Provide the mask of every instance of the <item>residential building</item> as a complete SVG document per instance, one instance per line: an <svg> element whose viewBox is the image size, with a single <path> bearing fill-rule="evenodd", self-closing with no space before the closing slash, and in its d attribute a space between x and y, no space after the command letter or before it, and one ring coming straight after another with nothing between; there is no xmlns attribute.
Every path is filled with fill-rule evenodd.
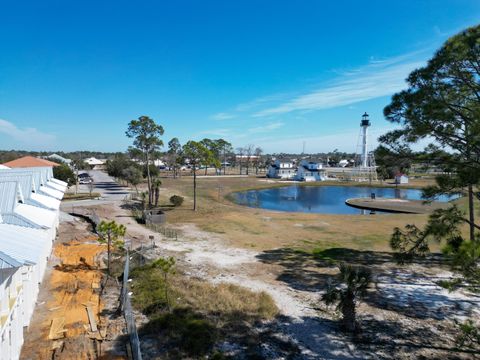
<svg viewBox="0 0 480 360"><path fill-rule="evenodd" d="M66 183L53 178L52 165L46 166L42 166L13 168L0 170L0 359L19 359L23 339L24 327L28 326L33 313L41 282L45 272L47 261L50 255L58 224L60 201L66 188Z"/></svg>
<svg viewBox="0 0 480 360"><path fill-rule="evenodd" d="M49 159L50 159L57 162L63 163L70 166L72 164L72 160L61 156L55 153L50 155L49 155L44 158Z"/></svg>
<svg viewBox="0 0 480 360"><path fill-rule="evenodd" d="M297 171L295 178L296 180L301 181L311 182L316 181L322 181L326 180L326 174L321 163L311 162L304 160L302 160L299 165Z"/></svg>
<svg viewBox="0 0 480 360"><path fill-rule="evenodd" d="M409 180L408 176L405 174L401 173L397 173L395 176L395 184L408 184Z"/></svg>
<svg viewBox="0 0 480 360"><path fill-rule="evenodd" d="M296 175L296 170L294 162L288 161L276 160L269 168L267 173L267 177L271 178L288 179L294 179Z"/></svg>
<svg viewBox="0 0 480 360"><path fill-rule="evenodd" d="M44 159L39 158L31 156L26 156L19 158L2 164L10 168L22 168L43 167L51 167L60 166L60 164Z"/></svg>

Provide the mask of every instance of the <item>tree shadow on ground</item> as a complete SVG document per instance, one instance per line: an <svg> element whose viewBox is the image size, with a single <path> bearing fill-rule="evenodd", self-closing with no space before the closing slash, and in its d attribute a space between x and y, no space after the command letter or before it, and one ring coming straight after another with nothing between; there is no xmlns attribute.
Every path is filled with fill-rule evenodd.
<svg viewBox="0 0 480 360"><path fill-rule="evenodd" d="M474 308L480 306L480 298L473 298L468 299L446 294L445 290L437 285L437 281L449 278L444 276L428 274L427 269L437 265L445 265L445 260L439 255L432 255L427 258L416 261L413 268L406 265L401 267L394 262L393 254L386 252L363 251L341 248L333 248L309 253L289 248L283 248L265 251L256 257L263 263L280 265L282 268L276 279L297 290L321 293L331 283L336 283L337 263L344 262L355 265L368 266L373 272L373 283L372 290L364 301L373 307L396 312L404 316L421 319L430 319L443 320L455 315L468 316Z"/></svg>
<svg viewBox="0 0 480 360"><path fill-rule="evenodd" d="M257 259L266 264L280 265L283 269L276 279L285 283L294 289L306 291L318 291L324 288L336 272L337 265L342 262L357 265L367 266L373 269L374 277L378 277L384 273L386 264L392 264L392 268L396 268L395 260L392 253L379 251L365 251L343 248L333 248L308 252L290 248L278 248L280 249L267 250L257 255ZM427 258L416 261L415 264L432 266L439 265L445 265L445 262L441 256L437 255L432 255ZM408 272L408 267L402 270L398 270L398 274Z"/></svg>
<svg viewBox="0 0 480 360"><path fill-rule="evenodd" d="M126 202L123 202L120 206L121 209L128 210L137 210L142 211L143 209L142 203L139 201L130 201Z"/></svg>
<svg viewBox="0 0 480 360"><path fill-rule="evenodd" d="M379 266L392 261L392 254L385 252L361 251L343 248L335 248L319 251L315 251L311 253L290 248L281 248L279 249L267 250L255 256L263 263L270 264L279 265L283 267L282 272L278 275L277 280L284 282L289 286L297 290L317 292L325 288L336 273L337 264L341 262L346 262L357 265Z"/></svg>
<svg viewBox="0 0 480 360"><path fill-rule="evenodd" d="M363 301L377 308L396 312L411 318L424 319L444 320L456 316L470 316L472 310L480 306L480 297L471 295L469 298L447 294L446 290L435 284L435 279L430 277L409 273L402 273L397 278L395 274L390 274L382 275L377 278L376 289L369 294Z"/></svg>
<svg viewBox="0 0 480 360"><path fill-rule="evenodd" d="M282 358L290 359L299 353L298 347L290 341L274 336L269 328L261 328L261 319L237 311L231 312L200 313L189 308L177 308L170 311L158 312L150 316L150 321L140 327L139 332L143 351L146 358L155 358L159 356L166 359L193 358L202 358L216 352L228 350L233 356L250 359L266 359L270 357L261 356L266 347L271 347L274 354L280 354Z"/></svg>
<svg viewBox="0 0 480 360"><path fill-rule="evenodd" d="M406 324L401 322L388 320L379 320L368 316L361 319L361 331L355 338L355 342L359 349L373 352L377 356L381 358L391 359L393 353L401 354L402 358L457 359L464 359L471 358L472 354L477 354L476 350L465 348L456 348L451 339L445 338L443 333L444 329L442 324L437 324L436 328L429 324L423 325L416 323L410 323Z"/></svg>
<svg viewBox="0 0 480 360"><path fill-rule="evenodd" d="M146 358L178 359L187 358L216 358L213 354L223 354L217 358L241 359L314 359L349 360L372 359L473 359L478 351L471 349L459 349L454 346L451 339L444 339L441 326L434 330L431 326L411 324L387 320L378 320L371 317L362 317L359 323L362 329L356 334L343 333L340 322L319 317L309 317L294 318L279 315L272 321L252 321L248 315L236 312L204 314L185 308L153 317L139 328L142 356ZM128 336L124 335L117 337L118 342L129 342ZM234 323L227 319L235 319Z"/></svg>
<svg viewBox="0 0 480 360"><path fill-rule="evenodd" d="M128 188L127 186L121 185L117 183L109 182L96 182L94 183L95 187L102 189L118 189L122 190Z"/></svg>

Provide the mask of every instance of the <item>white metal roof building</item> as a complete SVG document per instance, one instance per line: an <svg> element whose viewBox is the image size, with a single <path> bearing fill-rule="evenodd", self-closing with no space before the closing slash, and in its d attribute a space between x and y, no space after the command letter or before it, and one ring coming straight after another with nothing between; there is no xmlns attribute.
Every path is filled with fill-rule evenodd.
<svg viewBox="0 0 480 360"><path fill-rule="evenodd" d="M40 207L23 203L25 202L22 190L19 182L15 181L0 181L0 222L2 223L38 229L46 229L50 231L52 239L55 237L59 218L58 211L54 211Z"/></svg>
<svg viewBox="0 0 480 360"><path fill-rule="evenodd" d="M72 160L61 156L61 155L55 153L44 157L47 159L64 163L68 165L70 165L72 162Z"/></svg>
<svg viewBox="0 0 480 360"><path fill-rule="evenodd" d="M94 157L90 157L83 161L89 165L93 166L98 165L104 165L106 161L98 159Z"/></svg>
<svg viewBox="0 0 480 360"><path fill-rule="evenodd" d="M0 359L18 359L23 341L24 326L28 326L33 312L39 289L39 285L43 278L48 258L50 255L58 224L60 203L66 184L53 178L52 168L29 168L3 169L0 173Z"/></svg>
<svg viewBox="0 0 480 360"><path fill-rule="evenodd" d="M0 271L0 316L3 320L0 324L0 359L18 359L23 341L24 326L28 326L32 315L39 290L39 286L44 274L48 257L52 248L52 240L50 234L46 231L5 224L0 224L0 263L2 267Z"/></svg>
<svg viewBox="0 0 480 360"><path fill-rule="evenodd" d="M56 198L60 201L63 197L63 193L67 190L67 183L53 178L53 172L51 167L34 167L32 168L21 168L9 169L0 172L0 176L18 176L23 175L32 177L32 188L34 188L35 192L39 192Z"/></svg>
<svg viewBox="0 0 480 360"><path fill-rule="evenodd" d="M27 204L41 207L52 210L58 210L60 206L60 200L57 199L50 196L44 195L37 191L41 188L35 185L35 177L33 173L22 172L18 173L7 171L3 172L0 172L0 182L10 181L14 181L18 182L21 188L23 197L23 202Z"/></svg>
<svg viewBox="0 0 480 360"><path fill-rule="evenodd" d="M19 227L15 225L5 224L0 224L0 252L12 259L23 265L37 265L38 275L36 280L40 283L44 273L47 259L51 252L53 241L50 237L48 231L37 229L23 227Z"/></svg>

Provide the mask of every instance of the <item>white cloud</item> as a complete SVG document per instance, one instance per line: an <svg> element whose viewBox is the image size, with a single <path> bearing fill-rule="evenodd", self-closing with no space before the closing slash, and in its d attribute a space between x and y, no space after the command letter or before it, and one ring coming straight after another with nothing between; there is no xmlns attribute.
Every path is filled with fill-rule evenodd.
<svg viewBox="0 0 480 360"><path fill-rule="evenodd" d="M248 132L253 133L257 133L268 132L279 128L283 126L285 124L282 122L274 122L261 126L259 126L248 129Z"/></svg>
<svg viewBox="0 0 480 360"><path fill-rule="evenodd" d="M0 132L6 135L16 141L22 143L31 145L42 146L46 146L51 145L54 141L56 137L52 134L48 134L40 131L34 128L19 128L14 124L8 121L0 119Z"/></svg>
<svg viewBox="0 0 480 360"><path fill-rule="evenodd" d="M280 101L286 98L288 98L289 95L286 93L279 93L277 94L260 97L248 102L240 104L235 107L235 111L240 112L252 111L254 109L264 104L269 103L276 101Z"/></svg>
<svg viewBox="0 0 480 360"><path fill-rule="evenodd" d="M405 79L411 71L425 64L423 60L419 60L419 55L422 51L387 59L379 60L372 60L365 66L345 72L344 72L336 78L312 91L307 91L282 103L273 105L252 115L257 117L277 115L295 111L308 111L325 109L348 105L392 94L406 88Z"/></svg>
<svg viewBox="0 0 480 360"><path fill-rule="evenodd" d="M231 119L235 117L235 115L223 112L213 115L212 118L214 120L226 120Z"/></svg>
<svg viewBox="0 0 480 360"><path fill-rule="evenodd" d="M224 137L230 135L231 133L231 129L221 128L219 129L211 129L202 131L197 134L199 136L207 135Z"/></svg>

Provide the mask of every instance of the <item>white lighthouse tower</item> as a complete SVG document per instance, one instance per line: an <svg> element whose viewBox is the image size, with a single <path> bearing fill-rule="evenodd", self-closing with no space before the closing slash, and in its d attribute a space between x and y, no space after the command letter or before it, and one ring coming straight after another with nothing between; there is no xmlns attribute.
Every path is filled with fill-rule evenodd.
<svg viewBox="0 0 480 360"><path fill-rule="evenodd" d="M367 140L368 128L369 128L371 124L369 119L369 115L365 112L362 116L361 124L360 125L362 129L362 137L361 162L361 166L365 168L369 166L368 161L368 138Z"/></svg>
<svg viewBox="0 0 480 360"><path fill-rule="evenodd" d="M362 116L360 124L360 132L357 144L357 154L355 163L355 167L352 172L352 177L354 181L376 181L377 177L375 161L373 152L368 149L369 142L368 129L371 125L371 123L369 119L369 115L365 112Z"/></svg>

